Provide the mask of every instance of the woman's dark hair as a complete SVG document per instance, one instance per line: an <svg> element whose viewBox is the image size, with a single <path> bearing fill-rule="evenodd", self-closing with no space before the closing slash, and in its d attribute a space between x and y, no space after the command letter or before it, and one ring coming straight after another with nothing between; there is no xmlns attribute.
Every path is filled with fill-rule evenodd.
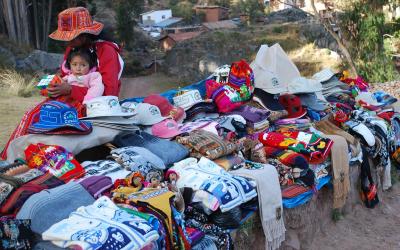
<svg viewBox="0 0 400 250"><path fill-rule="evenodd" d="M89 67L90 69L96 66L97 66L97 57L96 53L93 49L89 48L72 48L67 58L66 63L66 67L69 69L71 69L71 67L70 63L73 57L74 58L75 56L79 56L81 57L89 63Z"/></svg>
<svg viewBox="0 0 400 250"><path fill-rule="evenodd" d="M99 35L95 35L89 34L89 35L93 41L100 40L108 41L110 42L114 42L116 41L114 35L114 30L110 25L106 24L104 24L104 28L103 29L100 33Z"/></svg>
<svg viewBox="0 0 400 250"><path fill-rule="evenodd" d="M99 40L102 40L116 43L116 41L114 38L114 32L111 26L105 24L103 30L97 35L87 33L83 33L78 36L77 38L81 38L81 39L83 42L81 47L85 47L90 48L90 47L95 48L94 43Z"/></svg>

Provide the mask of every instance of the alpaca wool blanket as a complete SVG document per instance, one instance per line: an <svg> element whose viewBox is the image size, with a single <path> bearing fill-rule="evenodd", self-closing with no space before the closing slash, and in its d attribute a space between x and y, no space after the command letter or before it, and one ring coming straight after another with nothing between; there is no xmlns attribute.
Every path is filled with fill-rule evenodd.
<svg viewBox="0 0 400 250"><path fill-rule="evenodd" d="M234 171L230 171L231 174L244 177L255 180L257 184L257 191L258 195L260 216L265 237L265 249L270 250L279 248L281 244L285 239L285 232L286 230L284 225L283 216L282 197L278 175L278 174L274 166L267 164L263 164L263 168L259 169L246 169L242 168Z"/></svg>
<svg viewBox="0 0 400 250"><path fill-rule="evenodd" d="M190 149L190 156L198 158L204 156L212 160L232 153L237 150L237 145L228 141L224 140L220 137L210 132L200 129L199 130L195 130L191 132L188 136L179 137L175 138L178 143L182 144Z"/></svg>

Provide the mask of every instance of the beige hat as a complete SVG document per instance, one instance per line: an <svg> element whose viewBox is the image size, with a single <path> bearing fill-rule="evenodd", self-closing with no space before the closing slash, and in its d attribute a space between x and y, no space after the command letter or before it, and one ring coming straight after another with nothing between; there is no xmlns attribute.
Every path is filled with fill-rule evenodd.
<svg viewBox="0 0 400 250"><path fill-rule="evenodd" d="M294 79L288 84L288 92L292 94L301 93L312 93L323 90L322 89L322 84L318 81L313 79L309 79L304 77L298 77Z"/></svg>
<svg viewBox="0 0 400 250"><path fill-rule="evenodd" d="M300 73L295 65L284 51L279 44L275 44L269 48L268 45L262 45L259 50L254 61L250 65L253 71L255 79L255 87L263 90L271 94L287 93L287 84L295 78L300 77Z"/></svg>

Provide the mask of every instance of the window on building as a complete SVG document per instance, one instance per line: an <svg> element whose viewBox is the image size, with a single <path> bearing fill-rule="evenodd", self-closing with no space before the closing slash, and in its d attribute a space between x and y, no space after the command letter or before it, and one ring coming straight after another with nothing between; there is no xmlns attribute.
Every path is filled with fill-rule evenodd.
<svg viewBox="0 0 400 250"><path fill-rule="evenodd" d="M165 19L165 15L162 15L162 19Z"/></svg>
<svg viewBox="0 0 400 250"><path fill-rule="evenodd" d="M147 16L147 20L151 20L151 16Z"/></svg>

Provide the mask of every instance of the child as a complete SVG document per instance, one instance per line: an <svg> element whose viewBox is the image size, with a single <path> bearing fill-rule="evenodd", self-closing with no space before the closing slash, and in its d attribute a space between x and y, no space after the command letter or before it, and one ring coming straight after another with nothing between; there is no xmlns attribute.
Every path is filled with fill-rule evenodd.
<svg viewBox="0 0 400 250"><path fill-rule="evenodd" d="M102 82L102 78L100 73L95 71L96 70L97 60L96 53L91 49L82 48L80 49L72 50L69 55L67 59L65 64L66 68L70 70L69 74L63 77L63 80L65 80L71 85L83 87L87 87L88 89L87 93L84 98L83 104L89 100L103 95L104 90L104 86Z"/></svg>

